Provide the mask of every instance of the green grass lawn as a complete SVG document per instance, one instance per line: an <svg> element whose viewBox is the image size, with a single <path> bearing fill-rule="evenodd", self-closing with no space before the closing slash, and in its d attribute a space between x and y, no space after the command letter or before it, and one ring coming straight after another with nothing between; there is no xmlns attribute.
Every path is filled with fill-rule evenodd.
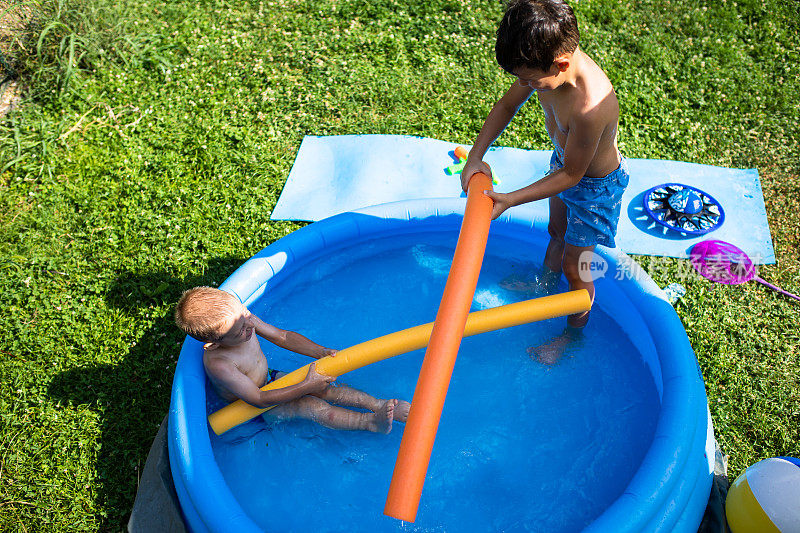
<svg viewBox="0 0 800 533"><path fill-rule="evenodd" d="M492 104L512 80L494 63L494 30L503 10L500 2L485 0L280 0L272 1L40 0L39 23L22 42L16 66L29 87L24 106L0 122L0 530L39 531L122 530L127 520L149 446L168 407L172 377L182 337L172 323L171 309L182 291L198 284L217 285L258 250L302 225L268 220L304 135L372 133L417 135L470 144ZM800 109L800 15L797 3L774 0L573 0L582 33L582 47L608 72L621 103L620 147L628 157L670 159L759 170L778 264L761 269L764 279L800 294ZM800 376L799 305L754 283L731 287L692 278L677 309L701 365L719 443L729 456L732 477L763 457L800 454ZM548 149L541 110L527 105L497 144L529 149ZM679 280L681 260L637 257L660 286Z"/></svg>

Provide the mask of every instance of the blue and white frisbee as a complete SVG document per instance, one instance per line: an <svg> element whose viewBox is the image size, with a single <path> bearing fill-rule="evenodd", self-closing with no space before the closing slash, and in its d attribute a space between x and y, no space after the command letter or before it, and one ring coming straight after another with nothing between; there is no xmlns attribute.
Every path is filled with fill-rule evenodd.
<svg viewBox="0 0 800 533"><path fill-rule="evenodd" d="M719 228L724 221L725 215L721 205L712 197L703 191L685 184L673 183L667 183L652 188L645 192L643 200L644 207L648 215L657 223L681 234L694 236L706 234Z"/></svg>

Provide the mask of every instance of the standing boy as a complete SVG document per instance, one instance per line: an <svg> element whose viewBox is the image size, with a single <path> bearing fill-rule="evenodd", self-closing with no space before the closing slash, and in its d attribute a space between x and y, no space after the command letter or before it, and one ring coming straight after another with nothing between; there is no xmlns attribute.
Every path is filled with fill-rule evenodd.
<svg viewBox="0 0 800 533"><path fill-rule="evenodd" d="M577 21L571 8L563 0L511 0L497 32L496 57L502 68L517 78L508 90L492 108L471 150L462 174L462 186L466 191L470 177L478 171L490 174L491 170L482 159L487 150L507 126L523 104L536 92L545 116L545 127L554 146L550 173L530 185L509 193L485 192L494 201L493 220L510 207L533 201L549 198L550 215L548 229L550 239L544 259L545 277L558 276L562 270L571 289L587 289L593 302L594 286L590 277L579 273L588 272L593 250L597 244L614 247L622 195L629 179L625 163L618 151L616 140L619 115L619 106L612 84L599 66L580 49ZM548 345L533 350L542 362L552 363L559 357L567 341L588 322L589 311L569 316L565 333Z"/></svg>

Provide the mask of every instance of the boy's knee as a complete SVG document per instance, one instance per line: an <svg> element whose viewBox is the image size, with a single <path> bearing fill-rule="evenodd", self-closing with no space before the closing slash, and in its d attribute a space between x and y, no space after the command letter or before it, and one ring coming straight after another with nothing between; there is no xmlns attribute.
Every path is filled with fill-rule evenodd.
<svg viewBox="0 0 800 533"><path fill-rule="evenodd" d="M306 414L306 418L328 427L335 421L336 415L336 409L326 401L313 396L306 396L307 399L305 403L304 413Z"/></svg>
<svg viewBox="0 0 800 533"><path fill-rule="evenodd" d="M322 399L312 395L307 395L299 398L290 403L295 416L311 416L326 409L330 405Z"/></svg>
<svg viewBox="0 0 800 533"><path fill-rule="evenodd" d="M330 394L333 387L329 383L329 385L325 387L326 388L318 392L312 393L308 395L314 397L325 400L329 395Z"/></svg>
<svg viewBox="0 0 800 533"><path fill-rule="evenodd" d="M549 235L551 239L563 246L565 244L564 240L565 232L565 228L559 227L561 226L551 221L548 224L547 230Z"/></svg>
<svg viewBox="0 0 800 533"><path fill-rule="evenodd" d="M571 286L582 282L589 281L581 279L581 273L582 269L581 265L581 261L584 260L583 251L578 252L578 251L571 247L565 253L563 258L562 269L565 276L570 283ZM583 269L585 271L585 265Z"/></svg>
<svg viewBox="0 0 800 533"><path fill-rule="evenodd" d="M564 275L570 284L572 286L576 281L580 281L580 271L579 267L578 262L568 261L566 257L562 264L562 270Z"/></svg>

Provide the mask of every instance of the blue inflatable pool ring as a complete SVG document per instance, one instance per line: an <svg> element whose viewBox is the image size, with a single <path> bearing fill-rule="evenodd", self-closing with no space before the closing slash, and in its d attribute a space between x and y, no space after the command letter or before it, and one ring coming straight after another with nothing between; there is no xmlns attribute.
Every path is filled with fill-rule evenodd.
<svg viewBox="0 0 800 533"><path fill-rule="evenodd" d="M685 184L667 183L652 188L645 192L643 200L644 207L649 216L657 223L669 229L685 235L696 236L705 234L715 230L723 224L725 216L722 206L711 196L703 191Z"/></svg>
<svg viewBox="0 0 800 533"><path fill-rule="evenodd" d="M661 289L621 251L598 246L595 255L608 267L607 275L597 279L596 318L607 317L619 337L631 345L632 367L652 380L653 410L645 414L652 422L652 438L644 442L639 458L618 463L629 469L610 499L579 524L585 533L696 532L707 504L713 476L714 437L703 380L683 325ZM265 478L252 463L227 453L238 448L239 441L217 442L221 454L216 456L208 423L207 382L202 363L202 343L186 337L173 381L168 430L169 461L177 495L190 532L244 532L313 530L291 526L292 520L317 514L322 503L328 506L324 519L329 531L406 531L404 524L382 515L378 506L369 517L352 514L365 498L353 491L346 494L346 505L333 506L324 499L304 501L285 496L288 486L267 492ZM451 250L440 243L454 242L463 217L464 201L456 198L399 202L374 206L335 216L307 226L273 243L246 262L219 287L234 294L247 306L257 305L268 294L280 302L282 287L305 271L315 284L326 282L328 273L342 270L338 253L356 254L346 263L354 276L362 276L360 262L406 260L426 273L449 268L449 261L430 261L436 254L413 255L420 242L446 259ZM547 220L529 212L506 213L492 224L490 241L502 244L485 263L489 272L518 249L524 257L547 247ZM493 429L488 438L454 444L458 453L440 457L444 472L467 479L475 468L494 473L493 455L516 449L497 447L501 436ZM498 501L509 498L506 489L537 475L529 468L503 482L498 475L497 485L454 491L455 477L432 484L427 489L457 494L463 512L490 525L503 518L471 511L495 493ZM302 424L287 432L276 429L242 432L242 449L252 449L257 458L276 453L285 461L310 441ZM360 471L360 456L348 455L315 470L340 487L344 472L353 472L349 479L375 478L373 470ZM579 471L593 472L588 480L604 469L595 460L599 446L572 468L569 457L560 458L570 475L546 482L559 491L570 488ZM530 368L525 376L540 379L524 350L527 340L519 339L522 356L497 358L491 365L508 364L510 368ZM591 408L606 414L612 389L605 391L602 378L591 380ZM628 425L586 428L584 419L577 419L573 425L581 439L601 431L628 431ZM406 282L420 289L408 295L404 309L425 293L441 294L439 285L428 291L427 280L414 278ZM315 451L309 462L350 449L331 440L333 445ZM269 502L269 525L258 522L268 513L256 514L249 511L251 502L259 504ZM405 258L398 259L392 241L415 243ZM465 416L476 407L467 405L450 415ZM348 294L350 298L376 297L371 291ZM594 368L574 364L565 375ZM538 522L520 512L521 526ZM373 445L369 434L361 442L362 449ZM431 511L428 521L435 527L439 518ZM380 383L365 378L373 390L379 390ZM552 424L565 425L556 411ZM489 381L487 388L504 387L502 383ZM625 409L639 408L638 404L620 403ZM472 361L479 366L484 362L478 354ZM481 428L472 427L468 433L480 434ZM548 370L544 382L551 383L552 375ZM535 498L544 499L548 494L534 493ZM561 320L551 326L560 332ZM226 469L235 460L238 469ZM517 333L507 335L515 343ZM269 441L257 440L271 434Z"/></svg>

